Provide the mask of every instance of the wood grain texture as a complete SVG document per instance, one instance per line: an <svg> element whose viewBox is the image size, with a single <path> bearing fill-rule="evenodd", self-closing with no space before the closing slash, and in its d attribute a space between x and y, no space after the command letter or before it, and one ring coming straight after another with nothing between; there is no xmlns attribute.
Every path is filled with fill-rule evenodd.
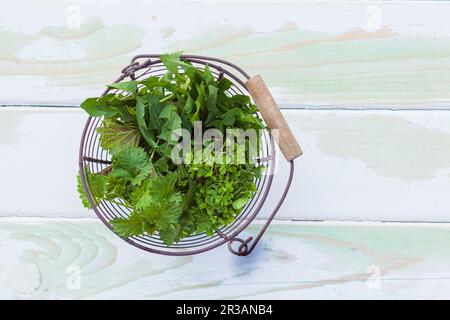
<svg viewBox="0 0 450 320"><path fill-rule="evenodd" d="M298 140L302 142L305 154L295 161L296 167L292 188L278 215L278 219L321 220L420 221L450 221L448 210L450 203L448 188L450 181L450 111L403 111L283 110L284 115ZM82 208L76 192L76 173L78 169L78 154L79 140L87 117L82 110L75 108L12 108L0 108L0 175L4 183L0 184L1 199L0 216L92 217L92 212ZM280 196L287 177L288 164L278 152L278 167L267 203L259 217L267 217Z"/></svg>
<svg viewBox="0 0 450 320"><path fill-rule="evenodd" d="M230 254L225 247L192 257L168 257L149 254L132 247L115 236L98 221L89 219L68 219L1 218L0 223L0 256L9 258L0 260L0 297L4 299L177 299L277 299L318 298L399 299L404 298L423 299L450 298L450 260L447 253L450 242L450 230L448 225L369 224L359 223L345 224L316 223L312 224L296 223L272 225L255 251L249 257L237 257ZM247 234L255 234L259 226L253 225Z"/></svg>
<svg viewBox="0 0 450 320"><path fill-rule="evenodd" d="M286 107L442 108L449 107L450 57L450 2L359 3L355 2L337 3L278 2L218 1L185 2L181 1L105 1L21 1L5 0L0 9L0 44L0 68L1 104L79 104L85 97L97 95L106 83L113 81L121 68L136 54L165 52L176 50L225 58L240 65L251 74L261 73L279 102Z"/></svg>

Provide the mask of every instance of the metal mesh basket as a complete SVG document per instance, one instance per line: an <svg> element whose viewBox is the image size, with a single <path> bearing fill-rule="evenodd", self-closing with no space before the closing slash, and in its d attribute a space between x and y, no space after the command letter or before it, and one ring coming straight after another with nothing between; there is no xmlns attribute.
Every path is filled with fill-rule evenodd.
<svg viewBox="0 0 450 320"><path fill-rule="evenodd" d="M264 166L266 174L255 181L258 190L232 224L221 227L213 236L208 236L204 233L187 237L169 246L165 245L159 238L157 234L151 236L145 235L129 237L125 240L132 245L149 252L174 256L191 255L207 251L227 243L231 252L237 255L243 256L247 255L252 251L279 209L289 189L292 180L294 167L292 158L290 162L290 173L283 193L268 219L255 239L251 237L244 240L238 236L253 220L258 215L266 200L272 184L275 165L275 149L274 140L271 132L265 130L262 135L262 140L256 165ZM111 164L111 155L100 147L99 136L96 129L102 124L102 118L88 117L81 139L79 154L80 175L84 190L96 214L106 226L114 232L110 221L115 218L126 217L131 213L129 209L123 206L103 200L98 203L90 196L91 192L90 182L86 175L85 168L94 173L102 171ZM208 65L216 79L224 77L232 81L233 85L229 90L229 94L247 94L246 82L251 78L244 70L229 62L216 58L194 55L182 55L181 59L189 61L196 67L202 69ZM128 66L124 68L121 75L115 82L142 79L151 76L161 76L167 71L160 59L160 54L136 55ZM108 89L102 94L104 95L115 89ZM264 121L259 112L257 116Z"/></svg>

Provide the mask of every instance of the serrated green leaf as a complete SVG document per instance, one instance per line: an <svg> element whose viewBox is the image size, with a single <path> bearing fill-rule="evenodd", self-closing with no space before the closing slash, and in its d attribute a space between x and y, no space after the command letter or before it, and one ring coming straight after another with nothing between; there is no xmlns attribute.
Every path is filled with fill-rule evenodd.
<svg viewBox="0 0 450 320"><path fill-rule="evenodd" d="M110 222L114 229L117 234L124 238L128 238L128 237L141 235L144 231L144 221L138 214L133 213L127 218L116 218L110 221Z"/></svg>
<svg viewBox="0 0 450 320"><path fill-rule="evenodd" d="M84 169L85 180L86 180L88 185L88 189L90 192L90 196L94 203L99 203L105 194L107 183L107 178L101 175L92 173L89 170L87 166ZM78 173L77 178L77 189L80 198L84 207L92 209L91 205L89 201L86 193L83 186L80 173Z"/></svg>
<svg viewBox="0 0 450 320"><path fill-rule="evenodd" d="M127 181L131 182L132 185L138 185L145 179L149 176L153 168L151 163L147 154L143 148L135 147L125 149L116 154L113 158L113 168L111 174L113 177L123 179Z"/></svg>
<svg viewBox="0 0 450 320"><path fill-rule="evenodd" d="M120 122L116 120L109 119L105 119L101 127L97 128L97 131L100 135L100 144L102 148L109 151L113 155L125 149L130 147L134 147L138 146L140 141L141 135L137 127L132 124L125 124Z"/></svg>

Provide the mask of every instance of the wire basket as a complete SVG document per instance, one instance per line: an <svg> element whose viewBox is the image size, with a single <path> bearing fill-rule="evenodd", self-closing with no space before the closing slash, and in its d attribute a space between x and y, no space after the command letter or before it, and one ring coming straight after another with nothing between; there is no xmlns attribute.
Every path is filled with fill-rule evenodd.
<svg viewBox="0 0 450 320"><path fill-rule="evenodd" d="M259 76L252 78L243 70L237 66L224 60L211 57L192 55L182 55L181 59L191 62L193 66L203 69L207 64L215 78L219 80L224 76L234 84L229 90L229 94L245 94L249 92L261 112L255 115L267 124L271 131L265 130L262 134L261 144L257 161L257 165L265 167L265 174L255 181L257 188L255 195L246 205L242 211L231 224L222 227L212 236L208 236L204 233L187 237L169 246L165 245L156 234L151 236L147 235L133 236L125 239L129 244L149 252L166 255L178 256L198 254L226 244L231 252L240 256L245 256L251 253L278 211L286 196L292 181L294 170L293 159L299 156L302 152L263 81ZM111 164L111 155L100 147L99 135L96 129L102 124L102 118L96 117L89 117L84 128L81 139L79 154L79 163L81 180L87 197L95 213L106 226L114 232L110 221L115 218L127 217L131 212L126 207L103 200L97 203L91 195L91 187L85 171L86 167L93 173L102 171ZM290 172L283 192L278 202L257 236L244 239L238 237L241 232L246 229L264 206L272 185L275 165L274 129L279 133L275 138L279 145L281 150L290 164ZM143 79L150 76L161 76L167 71L160 59L160 54L136 55L128 66L122 69L120 77L114 82ZM116 89L108 89L102 94L104 95Z"/></svg>

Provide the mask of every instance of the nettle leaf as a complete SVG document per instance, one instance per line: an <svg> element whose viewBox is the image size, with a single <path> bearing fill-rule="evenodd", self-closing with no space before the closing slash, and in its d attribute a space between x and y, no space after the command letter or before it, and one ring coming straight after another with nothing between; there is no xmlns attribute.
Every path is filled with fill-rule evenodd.
<svg viewBox="0 0 450 320"><path fill-rule="evenodd" d="M159 116L159 119L164 119L166 120L161 129L161 133L158 137L163 140L170 144L178 142L173 140L172 139L172 133L176 130L182 129L181 128L182 121L177 111L176 105L170 104L164 107Z"/></svg>
<svg viewBox="0 0 450 320"><path fill-rule="evenodd" d="M182 211L182 197L181 193L175 191L175 185L177 178L177 174L169 173L166 175L153 177L147 180L137 189L133 193L132 197L135 207L138 211L140 217L146 221L150 225L154 225L159 232L161 239L168 245L172 243L176 235L173 231L177 228Z"/></svg>
<svg viewBox="0 0 450 320"><path fill-rule="evenodd" d="M90 172L87 166L85 166L84 171L85 176L89 186L91 199L94 199L94 203L99 203L104 196L107 186L107 177L103 176L99 174L95 174ZM91 209L92 208L84 189L81 179L80 173L78 173L77 178L77 189L80 198L84 207Z"/></svg>
<svg viewBox="0 0 450 320"><path fill-rule="evenodd" d="M130 147L134 147L138 146L141 138L141 134L136 126L132 124L125 124L113 119L105 119L101 127L97 128L97 131L100 135L100 144L102 148L109 151L113 155L125 149Z"/></svg>
<svg viewBox="0 0 450 320"><path fill-rule="evenodd" d="M126 238L133 236L137 236L143 233L145 224L143 219L137 213L133 213L127 218L116 218L110 221L116 233L120 235L121 237Z"/></svg>
<svg viewBox="0 0 450 320"><path fill-rule="evenodd" d="M113 158L113 168L111 172L111 176L129 181L133 185L139 185L143 180L149 176L153 168L148 155L143 148L137 147L133 147L123 150L116 154Z"/></svg>

